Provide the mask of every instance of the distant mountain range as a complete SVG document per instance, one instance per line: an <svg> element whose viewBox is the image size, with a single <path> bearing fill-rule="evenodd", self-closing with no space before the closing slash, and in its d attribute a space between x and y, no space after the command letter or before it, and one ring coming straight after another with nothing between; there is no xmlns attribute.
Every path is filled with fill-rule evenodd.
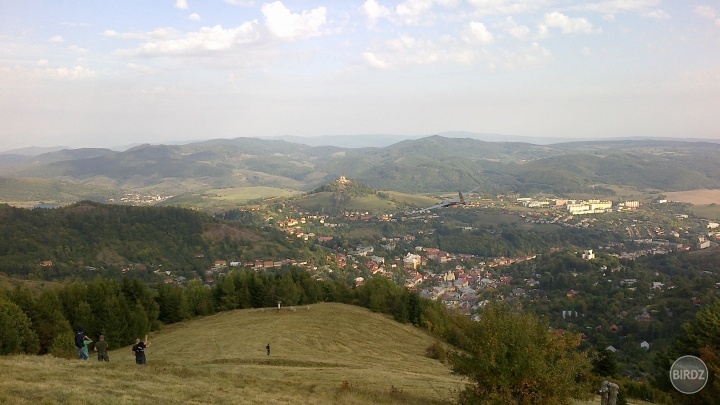
<svg viewBox="0 0 720 405"><path fill-rule="evenodd" d="M252 186L268 186L289 190L308 191L341 175L358 180L376 189L420 193L466 190L479 186L481 192L496 193L505 192L562 194L602 190L604 185L621 185L663 191L673 191L703 188L720 188L720 143L661 140L613 140L564 142L543 145L525 142L491 142L470 138L435 135L423 138L401 140L382 147L313 146L281 140L250 138L218 139L181 145L141 145L122 151L98 148L55 150L33 156L10 154L0 155L0 176L14 181L0 182L0 198L8 199L13 190L3 190L2 184L17 184L35 179L53 180L55 192L66 192L61 185L65 184L97 194L136 191L167 194L201 193L210 189Z"/></svg>
<svg viewBox="0 0 720 405"><path fill-rule="evenodd" d="M688 138L673 138L633 137L611 138L576 138L529 136L483 133L476 133L464 131L448 131L435 134L434 135L450 138L466 138L479 140L487 142L519 142L540 145L548 145L571 142L628 141L649 140L679 142L699 142L720 143L720 139ZM355 148L386 147L405 140L419 140L430 135L415 135L368 134L366 135L335 135L313 136L299 136L287 135L259 138L269 140L278 140L310 146L332 146L344 148ZM66 146L57 146L53 147L32 147L22 148L5 151L0 151L0 165L10 155L18 155L22 157L29 157L70 148ZM140 144L131 144L129 145L119 145L107 148L114 151L123 151L142 145ZM167 145L184 145L204 142L202 139L192 141L176 141L163 143Z"/></svg>

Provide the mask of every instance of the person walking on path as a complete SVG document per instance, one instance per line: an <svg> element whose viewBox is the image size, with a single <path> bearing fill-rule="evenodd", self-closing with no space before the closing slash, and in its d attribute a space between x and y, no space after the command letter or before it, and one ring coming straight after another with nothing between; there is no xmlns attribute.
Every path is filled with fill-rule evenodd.
<svg viewBox="0 0 720 405"><path fill-rule="evenodd" d="M104 339L104 335L100 335L99 340L95 345L94 349L95 353L96 351L98 356L98 361L102 361L109 362L109 356L107 351L108 347L107 343Z"/></svg>
<svg viewBox="0 0 720 405"><path fill-rule="evenodd" d="M137 365L146 365L145 349L149 347L150 343L148 340L148 335L145 335L145 340L141 341L138 337L135 344L132 348L132 352L135 356Z"/></svg>

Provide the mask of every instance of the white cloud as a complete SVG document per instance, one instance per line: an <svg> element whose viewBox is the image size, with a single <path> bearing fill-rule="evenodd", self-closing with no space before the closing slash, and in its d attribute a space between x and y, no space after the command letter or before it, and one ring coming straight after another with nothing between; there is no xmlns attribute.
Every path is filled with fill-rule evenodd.
<svg viewBox="0 0 720 405"><path fill-rule="evenodd" d="M436 5L450 9L457 7L460 3L460 0L406 0L396 5L394 9L389 8L382 5L376 0L366 0L360 8L360 11L368 17L369 26L373 26L379 19L384 18L398 25L431 25L438 17L434 12Z"/></svg>
<svg viewBox="0 0 720 405"><path fill-rule="evenodd" d="M183 10L188 9L189 6L187 0L176 0L175 7Z"/></svg>
<svg viewBox="0 0 720 405"><path fill-rule="evenodd" d="M490 66L493 70L514 71L525 71L534 69L546 63L552 59L551 52L537 43L533 43L529 46L523 47L516 51L505 50L497 55L488 55L491 61Z"/></svg>
<svg viewBox="0 0 720 405"><path fill-rule="evenodd" d="M71 68L64 67L54 68L36 69L35 74L40 77L55 80L80 80L95 77L95 72L82 66L77 65Z"/></svg>
<svg viewBox="0 0 720 405"><path fill-rule="evenodd" d="M405 66L420 65L443 64L470 65L477 58L474 50L468 48L453 38L443 37L438 44L431 40L418 39L407 35L402 35L397 38L387 41L377 49L363 53L363 58L370 67L379 68L397 68Z"/></svg>
<svg viewBox="0 0 720 405"><path fill-rule="evenodd" d="M527 13L545 8L552 3L552 0L468 0L469 4L474 7L474 14L479 15L516 14Z"/></svg>
<svg viewBox="0 0 720 405"><path fill-rule="evenodd" d="M259 26L258 21L251 21L234 28L226 29L219 25L212 27L203 27L198 31L180 35L178 31L173 29L159 29L142 35L151 40L134 49L117 51L120 56L149 56L198 54L205 52L220 51L232 49L240 45L254 43L260 39Z"/></svg>
<svg viewBox="0 0 720 405"><path fill-rule="evenodd" d="M37 65L40 66L44 66L48 65L48 60L44 59L40 59L42 60L38 60Z"/></svg>
<svg viewBox="0 0 720 405"><path fill-rule="evenodd" d="M697 6L694 10L696 14L709 19L713 19L715 24L720 28L720 18L718 15L717 11L713 8L709 6Z"/></svg>
<svg viewBox="0 0 720 405"><path fill-rule="evenodd" d="M555 11L550 13L546 13L544 19L544 25L555 28L560 28L563 34L578 33L593 33L593 27L589 20L585 18L571 18L559 12Z"/></svg>
<svg viewBox="0 0 720 405"><path fill-rule="evenodd" d="M374 25L379 18L386 18L391 17L392 13L389 9L385 7L380 5L376 0L366 0L360 10L368 17L370 25Z"/></svg>
<svg viewBox="0 0 720 405"><path fill-rule="evenodd" d="M57 35L50 38L50 42L56 43L60 43L64 42L64 38L62 36L58 35Z"/></svg>
<svg viewBox="0 0 720 405"><path fill-rule="evenodd" d="M488 44L492 43L494 39L492 33L489 32L484 24L480 22L472 21L467 28L464 33L462 37L466 42L473 44Z"/></svg>
<svg viewBox="0 0 720 405"><path fill-rule="evenodd" d="M671 17L667 12L661 9L655 9L657 10L653 10L643 13L643 17L653 19L658 21L669 20Z"/></svg>
<svg viewBox="0 0 720 405"><path fill-rule="evenodd" d="M272 34L279 38L288 39L299 39L322 35L321 27L326 23L326 13L327 11L325 7L319 7L309 11L304 11L300 14L293 13L279 1L263 5L261 10L266 20L266 25Z"/></svg>
<svg viewBox="0 0 720 405"><path fill-rule="evenodd" d="M181 32L175 28L167 27L161 27L149 32L143 33L139 32L119 33L113 30L107 30L102 33L103 36L124 39L140 39L144 40L159 39L175 39L181 36Z"/></svg>
<svg viewBox="0 0 720 405"><path fill-rule="evenodd" d="M188 18L189 19L193 21L200 21L201 19L200 15L196 13L193 13L189 15Z"/></svg>
<svg viewBox="0 0 720 405"><path fill-rule="evenodd" d="M707 6L701 5L703 6L697 6L694 8L694 12L699 15L706 18L714 19L717 15L717 13L713 7Z"/></svg>
<svg viewBox="0 0 720 405"><path fill-rule="evenodd" d="M67 47L67 49L73 52L80 53L87 53L90 51L88 50L80 47L76 45L71 45Z"/></svg>
<svg viewBox="0 0 720 405"><path fill-rule="evenodd" d="M364 60L372 67L380 69L385 69L389 67L388 63L380 59L378 56L371 52L364 52L362 55Z"/></svg>
<svg viewBox="0 0 720 405"><path fill-rule="evenodd" d="M419 24L423 19L433 8L433 0L407 0L402 3L398 4L395 11L399 19L406 24Z"/></svg>
<svg viewBox="0 0 720 405"><path fill-rule="evenodd" d="M661 0L606 0L572 7L572 9L596 12L598 13L612 15L625 12L640 12L649 10L657 6L661 3Z"/></svg>
<svg viewBox="0 0 720 405"><path fill-rule="evenodd" d="M134 64L135 63L129 63L125 65L128 69L141 73L145 74L149 74L154 73L153 69L147 66Z"/></svg>
<svg viewBox="0 0 720 405"><path fill-rule="evenodd" d="M530 38L530 30L527 26L518 24L514 21L512 17L507 17L504 23L497 24L497 28L498 27L504 30L509 34L514 37L521 40L526 40Z"/></svg>

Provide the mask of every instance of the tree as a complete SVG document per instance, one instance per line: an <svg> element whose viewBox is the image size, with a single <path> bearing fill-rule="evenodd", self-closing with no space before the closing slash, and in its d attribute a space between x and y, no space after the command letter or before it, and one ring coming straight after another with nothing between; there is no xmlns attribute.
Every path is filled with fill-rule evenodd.
<svg viewBox="0 0 720 405"><path fill-rule="evenodd" d="M617 361L616 357L614 353L601 347L596 347L596 354L593 361L593 372L599 376L608 377L613 377L617 372Z"/></svg>
<svg viewBox="0 0 720 405"><path fill-rule="evenodd" d="M31 328L31 322L20 307L14 303L0 298L0 354L4 355L21 353L32 354L37 354L40 348L37 337Z"/></svg>
<svg viewBox="0 0 720 405"><path fill-rule="evenodd" d="M658 371L653 382L659 388L672 393L674 402L679 404L710 403L716 403L720 395L720 379L716 377L720 371L720 300L716 300L711 304L698 311L694 320L683 325L683 334L675 339L669 350L659 353L656 357L655 361ZM685 355L693 355L698 357L706 364L710 377L706 386L698 393L691 395L680 394L672 387L669 376L669 371L674 361Z"/></svg>
<svg viewBox="0 0 720 405"><path fill-rule="evenodd" d="M577 349L581 340L579 335L549 331L548 324L539 320L531 314L515 313L507 306L492 305L483 310L480 322L470 324L465 328L466 337L460 350L451 354L449 360L454 372L467 377L471 382L460 394L460 403L517 404L571 404L574 399L587 399L590 391L588 387L591 364L588 354Z"/></svg>

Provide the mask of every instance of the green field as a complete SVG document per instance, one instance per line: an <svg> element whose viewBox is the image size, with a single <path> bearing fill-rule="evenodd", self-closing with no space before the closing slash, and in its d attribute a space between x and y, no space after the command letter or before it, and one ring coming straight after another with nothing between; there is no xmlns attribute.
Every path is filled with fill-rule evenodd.
<svg viewBox="0 0 720 405"><path fill-rule="evenodd" d="M393 191L385 191L383 192L389 195L389 196L400 204L404 204L416 207L425 207L433 205L440 201L438 198L404 193Z"/></svg>
<svg viewBox="0 0 720 405"><path fill-rule="evenodd" d="M375 215L380 214L397 212L399 209L396 203L390 200L382 198L376 194L370 194L365 196L351 198L347 203L343 205L343 209L354 211L368 212ZM292 204L305 209L316 209L334 207L334 196L332 192L325 192L321 192L309 194L293 201Z"/></svg>
<svg viewBox="0 0 720 405"><path fill-rule="evenodd" d="M707 219L714 220L720 220L720 205L716 204L705 204L701 205L694 205L691 207L691 211L695 216Z"/></svg>
<svg viewBox="0 0 720 405"><path fill-rule="evenodd" d="M425 350L435 340L412 325L399 324L387 317L358 307L336 304L318 304L307 307L257 310L253 309L232 311L169 326L150 337L151 345L147 351L148 367L136 366L129 347L110 352L110 363L61 359L45 356L16 356L0 357L0 403L238 403L261 404L322 404L331 403L354 404L400 403L447 404L464 384L446 366L425 356ZM266 355L265 345L270 342L272 355Z"/></svg>
<svg viewBox="0 0 720 405"><path fill-rule="evenodd" d="M243 203L248 201L278 197L285 197L301 193L299 191L283 189L272 187L254 186L252 187L241 187L217 189L212 189L205 192L205 195L211 199L223 203Z"/></svg>

